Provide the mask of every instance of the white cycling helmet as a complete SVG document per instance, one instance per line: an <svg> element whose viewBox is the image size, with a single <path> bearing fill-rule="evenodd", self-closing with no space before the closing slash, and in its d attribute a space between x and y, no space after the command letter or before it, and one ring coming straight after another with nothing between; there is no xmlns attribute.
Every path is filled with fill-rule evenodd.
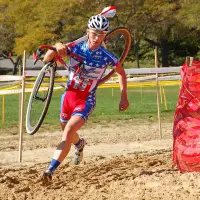
<svg viewBox="0 0 200 200"><path fill-rule="evenodd" d="M101 15L94 15L96 16L92 16L88 21L88 28L93 29L100 31L108 31L110 23L109 25L109 23L108 19L105 17Z"/></svg>

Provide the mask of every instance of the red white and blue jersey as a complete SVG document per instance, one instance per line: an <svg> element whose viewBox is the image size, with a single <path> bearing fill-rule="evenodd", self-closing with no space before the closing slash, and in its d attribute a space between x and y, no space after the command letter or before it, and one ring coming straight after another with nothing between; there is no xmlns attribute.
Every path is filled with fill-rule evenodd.
<svg viewBox="0 0 200 200"><path fill-rule="evenodd" d="M107 67L107 66L111 66L113 68L117 66L119 62L118 61L117 57L115 55L111 53L101 46L98 48L94 50L89 50L87 42L82 42L70 48L70 53L78 55L81 59L83 64L82 65L80 71L79 69L80 65L79 67L80 61L75 57L70 57L70 65L68 79L68 84L67 84L69 91L70 89L74 90L74 89L78 90L83 91L86 93L90 93L94 91L97 87Z"/></svg>
<svg viewBox="0 0 200 200"><path fill-rule="evenodd" d="M68 76L67 90L63 95L61 101L61 109L60 118L61 122L66 123L73 115L77 115L82 117L83 119L87 120L88 116L91 114L95 107L96 103L96 97L95 92L100 81L108 65L114 68L118 66L119 62L115 55L109 52L101 46L93 51L88 48L87 42L83 42L70 47L70 52L68 52L70 57L70 66L68 70L69 71ZM78 56L73 57L73 54L78 55Z"/></svg>

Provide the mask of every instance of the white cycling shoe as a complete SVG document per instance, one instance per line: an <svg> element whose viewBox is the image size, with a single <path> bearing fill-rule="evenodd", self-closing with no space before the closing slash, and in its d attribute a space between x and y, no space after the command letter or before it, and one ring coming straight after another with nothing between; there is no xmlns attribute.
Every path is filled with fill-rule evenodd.
<svg viewBox="0 0 200 200"><path fill-rule="evenodd" d="M86 144L87 144L85 139L83 138L81 138L81 144L79 148L78 149L75 145L74 163L76 165L78 165L83 159L83 150Z"/></svg>

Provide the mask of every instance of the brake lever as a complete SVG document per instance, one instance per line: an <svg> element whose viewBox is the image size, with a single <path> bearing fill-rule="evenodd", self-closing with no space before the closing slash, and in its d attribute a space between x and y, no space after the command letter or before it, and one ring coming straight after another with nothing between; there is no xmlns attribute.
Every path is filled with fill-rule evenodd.
<svg viewBox="0 0 200 200"><path fill-rule="evenodd" d="M43 60L41 58L37 58L34 62L34 66L38 61L39 60Z"/></svg>
<svg viewBox="0 0 200 200"><path fill-rule="evenodd" d="M42 60L41 56L44 54L44 50L43 50L39 48L38 48L34 54L33 52L33 59L35 59L34 64L35 65L38 61L39 60L43 61Z"/></svg>
<svg viewBox="0 0 200 200"><path fill-rule="evenodd" d="M43 50L39 48L36 50L36 54L38 58L39 56L39 58L44 54L44 50Z"/></svg>

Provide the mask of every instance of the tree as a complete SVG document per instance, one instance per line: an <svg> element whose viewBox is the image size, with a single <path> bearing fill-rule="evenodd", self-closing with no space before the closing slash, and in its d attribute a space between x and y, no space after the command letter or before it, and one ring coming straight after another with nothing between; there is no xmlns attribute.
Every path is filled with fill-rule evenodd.
<svg viewBox="0 0 200 200"><path fill-rule="evenodd" d="M2 23L0 30L2 32L0 40L0 49L6 48L8 53L8 49L12 49L18 56L25 50L31 54L40 44L53 44L59 40L66 42L76 39L84 35L87 27L87 21L91 15L98 14L104 7L112 5L117 6L117 15L111 20L111 28L118 26L124 26L128 28L131 33L132 39L132 48L129 55L129 60L136 60L137 67L139 67L139 58L140 60L146 51L148 53L153 50L143 45L145 40L152 48L155 44L159 47L159 51L161 55L161 60L162 66L168 66L175 63L174 58L180 56L184 56L182 48L188 49L184 53L190 53L197 54L198 50L199 34L200 28L198 15L200 7L200 3L196 0L126 0L122 1L116 0L99 0L91 2L91 0L48 0L44 1L18 0L0 0L0 19ZM140 49L141 43L146 49L141 52ZM183 41L190 41L188 45ZM10 39L6 40L8 35Z"/></svg>
<svg viewBox="0 0 200 200"><path fill-rule="evenodd" d="M88 7L83 1L71 0L72 1L64 0L57 0L35 1L13 0L9 5L7 9L9 15L8 24L15 24L15 30L16 34L15 41L15 46L14 50L18 55L22 53L24 49L30 53L36 49L39 45L44 44L52 44L59 40L70 41L79 37L83 35L83 32L85 32L86 25L85 21L83 24L83 19L88 19L88 15L91 11L86 13L86 10L90 11Z"/></svg>
<svg viewBox="0 0 200 200"><path fill-rule="evenodd" d="M0 0L0 54L8 55L12 50L14 46L14 41L15 35L14 28L12 24L7 24L7 15L6 10L8 6L9 2L8 0Z"/></svg>

